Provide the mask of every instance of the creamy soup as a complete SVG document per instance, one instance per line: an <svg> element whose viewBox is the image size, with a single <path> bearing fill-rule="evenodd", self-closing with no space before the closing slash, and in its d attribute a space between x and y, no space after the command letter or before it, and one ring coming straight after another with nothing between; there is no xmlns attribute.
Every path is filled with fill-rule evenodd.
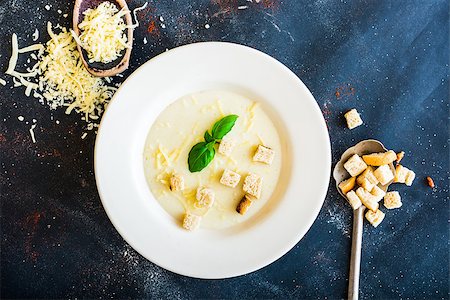
<svg viewBox="0 0 450 300"><path fill-rule="evenodd" d="M167 213L181 223L185 214L189 212L202 216L201 227L205 228L218 229L226 228L245 221L257 214L270 198L276 188L280 173L282 158L282 154L278 132L271 120L258 102L235 93L221 90L209 90L188 95L179 99L170 105L161 113L152 126L147 138L144 151L144 167L147 182L154 196ZM199 172L191 173L188 167L188 156L191 149L196 143L203 141L205 131L210 130L215 123L223 117L232 114L239 116L232 130L223 138L236 143L229 157L217 152L217 144L215 156L209 165ZM260 198L253 201L247 212L243 215L237 213L236 207L244 195L243 184L245 178L248 173L257 174L262 177L262 188ZM196 207L196 191L199 186L207 187L213 190L215 194L215 201L212 207L207 210ZM271 165L252 160L258 145L263 145L272 149L275 154ZM229 169L241 175L241 179L238 185L234 188L221 184L220 179L225 169ZM174 173L183 177L185 184L183 191L171 191L169 187L169 177Z"/></svg>

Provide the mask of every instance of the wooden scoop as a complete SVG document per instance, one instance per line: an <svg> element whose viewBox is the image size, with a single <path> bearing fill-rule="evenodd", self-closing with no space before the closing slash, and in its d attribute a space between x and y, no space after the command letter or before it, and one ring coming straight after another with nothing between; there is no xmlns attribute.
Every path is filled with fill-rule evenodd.
<svg viewBox="0 0 450 300"><path fill-rule="evenodd" d="M77 47L84 65L90 74L100 77L106 77L113 76L124 71L128 68L132 48L125 48L122 52L120 57L113 61L108 63L97 62L89 63L87 52L77 42ZM106 1L110 2L117 6L119 10L125 7L125 10L129 10L125 0L76 0L74 5L73 16L73 29L77 36L81 35L78 26L78 24L82 22L84 17L83 12L90 8L95 9L100 4ZM127 31L127 37L128 43L132 43L133 39L133 28L131 28L132 22L131 13L129 13L124 16L126 25L128 26Z"/></svg>
<svg viewBox="0 0 450 300"><path fill-rule="evenodd" d="M351 256L349 277L348 296L348 300L358 300L359 290L360 262L361 258L361 250L363 226L364 212L366 208L362 205L361 207L353 211L353 218L352 241ZM368 154L388 151L381 142L374 140L364 140L345 151L342 155L340 160L336 165L333 172L333 176L336 182L336 187L339 193L346 199L346 198L338 186L340 182L348 178L349 176L343 165L352 155L357 154L360 156ZM386 192L392 181L387 184L379 187ZM395 169L392 163L389 166L394 173Z"/></svg>

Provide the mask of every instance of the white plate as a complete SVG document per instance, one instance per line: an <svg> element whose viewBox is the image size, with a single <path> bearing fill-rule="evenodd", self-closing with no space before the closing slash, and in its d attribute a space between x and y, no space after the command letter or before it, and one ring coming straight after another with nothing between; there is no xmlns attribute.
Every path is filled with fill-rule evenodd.
<svg viewBox="0 0 450 300"><path fill-rule="evenodd" d="M331 165L330 144L327 129L321 112L311 93L296 75L278 61L263 53L248 47L229 43L208 42L193 44L176 48L157 56L143 65L130 76L115 95L102 119L95 146L95 173L98 190L104 207L112 223L125 240L144 257L163 268L187 276L213 279L237 276L257 270L271 263L289 251L304 235L312 225L322 206L329 182ZM151 193L144 176L143 161L143 150L147 134L154 120L167 105L186 94L211 88L232 89L258 98L274 117L287 148L290 170L285 169L280 178L281 184L286 185L284 194L268 213L259 216L258 222L250 222L225 230L214 230L200 229L195 232L186 232L163 210Z"/></svg>

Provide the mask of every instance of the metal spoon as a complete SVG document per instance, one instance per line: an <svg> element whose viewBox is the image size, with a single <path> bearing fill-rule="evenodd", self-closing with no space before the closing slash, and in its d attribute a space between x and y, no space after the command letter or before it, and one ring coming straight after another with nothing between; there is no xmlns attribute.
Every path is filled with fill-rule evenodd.
<svg viewBox="0 0 450 300"><path fill-rule="evenodd" d="M113 76L126 70L128 67L131 54L131 48L124 49L122 55L114 61L107 63L96 62L90 63L87 58L87 52L81 46L77 44L77 48L80 54L82 61L88 72L95 76L102 77L106 77ZM114 4L120 9L124 8L125 10L129 10L126 1L124 0L76 0L74 5L73 16L73 30L78 37L81 33L77 25L83 21L83 12L90 8L95 8L104 1L110 2ZM127 35L128 42L133 41L133 29L131 28L132 22L131 13L129 13L124 15L126 25L128 26Z"/></svg>
<svg viewBox="0 0 450 300"><path fill-rule="evenodd" d="M350 270L349 275L348 298L350 300L357 300L359 295L359 280L360 272L361 250L364 213L366 207L362 205L361 207L353 211L352 247L351 251ZM381 142L374 140L364 140L345 151L342 155L340 160L336 165L333 172L333 176L336 182L336 187L339 193L346 199L345 195L341 191L338 186L340 182L350 177L343 165L352 155L357 154L360 156L367 154L388 151ZM379 185L380 188L386 192L392 181L383 186ZM392 163L390 165L391 170L396 171Z"/></svg>

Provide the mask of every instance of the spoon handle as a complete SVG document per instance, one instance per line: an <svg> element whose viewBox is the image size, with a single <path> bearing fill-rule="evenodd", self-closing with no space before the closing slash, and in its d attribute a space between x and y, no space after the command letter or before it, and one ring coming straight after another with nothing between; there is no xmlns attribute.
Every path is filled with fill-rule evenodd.
<svg viewBox="0 0 450 300"><path fill-rule="evenodd" d="M366 207L362 206L354 211L353 220L352 241L351 256L349 277L348 296L348 300L357 300L359 296L359 282L360 272L361 250L362 239L363 225L363 221L365 208Z"/></svg>

